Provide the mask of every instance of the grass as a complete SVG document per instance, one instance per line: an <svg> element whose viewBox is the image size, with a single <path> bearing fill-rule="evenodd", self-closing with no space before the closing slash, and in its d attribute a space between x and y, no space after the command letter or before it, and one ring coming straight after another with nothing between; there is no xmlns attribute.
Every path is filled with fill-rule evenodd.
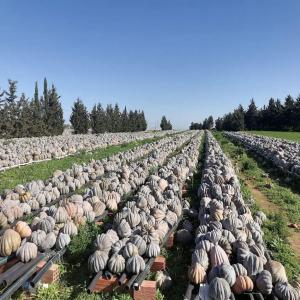
<svg viewBox="0 0 300 300"><path fill-rule="evenodd" d="M74 164L79 164L86 163L93 159L97 160L105 158L117 153L126 151L138 146L145 145L143 144L154 142L162 138L160 137L154 137L156 138L145 139L123 144L109 146L105 148L100 148L93 151L87 152L81 152L77 154L60 159L55 159L48 161L36 163L15 168L0 173L0 193L5 189L12 189L18 184L24 184L33 180L39 180L37 179L45 180L52 176L53 172L59 169L63 171L69 168Z"/></svg>
<svg viewBox="0 0 300 300"><path fill-rule="evenodd" d="M245 200L250 199L251 195L251 190L248 188L243 179L250 180L270 201L280 206L282 210L282 214L277 214L271 211L265 211L268 218L267 222L263 225L264 239L268 249L271 250L273 258L279 261L285 266L289 279L296 279L300 274L300 261L296 256L288 241L289 233L287 227L287 219L291 218L291 220L299 220L300 209L300 196L294 193L286 187L280 186L277 181L265 176L265 171L261 169L255 160L247 154L243 148L232 143L220 133L215 133L214 136L218 141L222 149L240 171L239 179L241 184L241 190ZM251 208L252 212L260 209L256 202ZM266 183L271 183L272 187L271 190L265 187Z"/></svg>
<svg viewBox="0 0 300 300"><path fill-rule="evenodd" d="M293 132L275 131L248 131L246 132L251 133L265 136L277 138L285 139L298 142L300 141L300 132Z"/></svg>

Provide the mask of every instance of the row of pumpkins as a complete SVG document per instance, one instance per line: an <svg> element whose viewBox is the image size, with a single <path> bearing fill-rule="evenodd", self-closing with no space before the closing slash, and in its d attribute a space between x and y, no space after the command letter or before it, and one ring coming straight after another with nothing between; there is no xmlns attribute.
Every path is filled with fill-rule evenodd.
<svg viewBox="0 0 300 300"><path fill-rule="evenodd" d="M126 162L134 161L149 154L149 158L155 159L158 154L158 149L165 149L174 150L178 142L185 141L192 133L176 135L172 140L172 137L167 137L153 143L147 144L122 153L116 154L106 159L98 160L94 160L89 163L78 165L74 165L69 169L63 172L59 170L55 171L52 177L44 181L41 180L33 181L24 185L18 185L12 190L5 190L0 198L0 228L4 228L9 224L22 217L47 205L58 198L62 195L66 195L79 189L85 185L110 172L120 169L122 166L126 171Z"/></svg>
<svg viewBox="0 0 300 300"><path fill-rule="evenodd" d="M199 225L195 231L195 249L192 255L191 265L188 272L190 282L194 284L205 284L200 288L201 294L200 299L221 300L229 299L232 291L236 294L241 294L255 289L264 295L268 295L274 292L281 300L300 300L300 290L289 285L284 266L280 263L270 259L266 252L261 226L266 219L266 215L259 210L253 215L243 199L238 179L231 164L210 132L208 132L206 139L206 152L205 165L200 186L198 190L198 195L200 199L200 205L198 213L198 219ZM184 226L187 230L194 230L187 220Z"/></svg>
<svg viewBox="0 0 300 300"><path fill-rule="evenodd" d="M107 172L106 177L95 181L90 188L86 189L83 195L75 194L60 201L58 206L43 207L38 217L34 218L30 226L26 222L20 221L14 226L14 229L6 229L0 239L0 256L8 256L16 252L17 257L23 262L27 262L36 257L38 250L43 252L53 248L62 249L70 243L72 237L78 235L78 227L86 222L93 222L95 218L102 215L105 210L116 211L123 195L133 191L145 182L150 170L162 164L166 158L170 153L190 139L191 133L188 134L178 135L174 141L160 142L155 151L139 161L132 161L127 164L121 164L117 170Z"/></svg>
<svg viewBox="0 0 300 300"><path fill-rule="evenodd" d="M145 263L144 259L158 256L160 253L161 245L166 235L169 231L177 222L182 213L181 193L181 187L188 177L192 177L192 172L196 165L199 152L198 150L202 133L198 133L194 139L175 156L168 159L166 165L160 167L156 174L149 176L145 184L141 186L139 190L130 201L126 203L122 210L115 214L111 228L105 233L98 235L94 243L95 251L89 258L88 263L89 270L93 273L105 270L118 275L124 272L128 274L138 274L145 269Z"/></svg>
<svg viewBox="0 0 300 300"><path fill-rule="evenodd" d="M266 159L271 161L274 165L281 168L286 172L288 171L300 175L300 143L292 142L286 140L256 135L254 135L238 132L226 132L225 134L234 141L241 143L246 147L250 149L258 154L262 156Z"/></svg>
<svg viewBox="0 0 300 300"><path fill-rule="evenodd" d="M90 134L57 136L45 137L23 138L4 140L0 140L0 169L28 163L35 161L57 158L73 154L80 151L89 151L105 147L108 145L113 145L131 142L137 140L156 137L165 135L168 132L160 132L118 133Z"/></svg>

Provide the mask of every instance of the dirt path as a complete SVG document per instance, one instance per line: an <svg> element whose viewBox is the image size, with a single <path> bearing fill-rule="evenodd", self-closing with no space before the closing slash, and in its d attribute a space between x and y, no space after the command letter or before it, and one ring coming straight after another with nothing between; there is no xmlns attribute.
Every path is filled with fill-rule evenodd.
<svg viewBox="0 0 300 300"><path fill-rule="evenodd" d="M251 181L243 177L241 173L239 173L239 175L243 180L250 190L252 195L262 209L266 211L279 213L282 212L279 206L269 201L269 199L260 191L255 187ZM300 259L300 232L292 228L288 228L289 233L290 235L288 238L290 244L292 248L295 252L296 256Z"/></svg>

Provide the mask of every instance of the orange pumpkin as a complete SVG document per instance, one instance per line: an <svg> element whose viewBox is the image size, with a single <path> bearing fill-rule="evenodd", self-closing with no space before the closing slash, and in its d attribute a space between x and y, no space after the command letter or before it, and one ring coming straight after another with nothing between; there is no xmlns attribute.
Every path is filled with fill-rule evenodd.
<svg viewBox="0 0 300 300"><path fill-rule="evenodd" d="M250 277L246 276L238 276L236 279L236 281L232 288L233 292L236 294L241 294L245 292L249 292L253 290L254 285L253 282Z"/></svg>

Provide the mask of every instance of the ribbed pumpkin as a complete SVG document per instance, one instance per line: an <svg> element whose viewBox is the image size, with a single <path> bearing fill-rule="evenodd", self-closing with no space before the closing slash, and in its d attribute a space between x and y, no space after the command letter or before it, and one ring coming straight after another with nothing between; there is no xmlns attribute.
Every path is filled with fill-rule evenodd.
<svg viewBox="0 0 300 300"><path fill-rule="evenodd" d="M129 241L135 245L137 246L139 255L141 255L142 256L146 251L147 246L145 241L142 237L138 235L135 235L131 237Z"/></svg>
<svg viewBox="0 0 300 300"><path fill-rule="evenodd" d="M195 249L192 255L192 264L195 263L200 263L206 271L208 269L209 263L209 259L207 253L204 249Z"/></svg>
<svg viewBox="0 0 300 300"><path fill-rule="evenodd" d="M105 268L108 260L108 256L107 252L99 250L97 250L89 257L88 262L88 267L91 272L96 273L97 273Z"/></svg>
<svg viewBox="0 0 300 300"><path fill-rule="evenodd" d="M99 201L93 204L93 210L95 213L96 217L103 215L104 212L106 208L106 206L103 202Z"/></svg>
<svg viewBox="0 0 300 300"><path fill-rule="evenodd" d="M132 232L130 226L127 221L123 219L120 223L117 229L118 234L121 238L125 237L129 237L130 236Z"/></svg>
<svg viewBox="0 0 300 300"><path fill-rule="evenodd" d="M246 276L238 276L236 279L236 281L232 288L233 292L236 294L241 294L245 292L249 292L253 290L254 284L253 286L253 282L250 277Z"/></svg>
<svg viewBox="0 0 300 300"><path fill-rule="evenodd" d="M36 230L38 231L33 231L31 235L29 241L37 245L38 246L40 246L43 241L46 237L46 235L45 231L41 230Z"/></svg>
<svg viewBox="0 0 300 300"><path fill-rule="evenodd" d="M15 226L15 231L18 232L21 237L21 238L25 238L30 236L32 232L31 229L26 222L20 221L18 221Z"/></svg>
<svg viewBox="0 0 300 300"><path fill-rule="evenodd" d="M225 279L231 287L235 284L236 279L236 275L234 269L231 265L225 264L221 264L221 265L213 267L209 273L208 279L209 277L209 282L215 278L217 277Z"/></svg>
<svg viewBox="0 0 300 300"><path fill-rule="evenodd" d="M21 238L19 234L15 231L11 229L7 229L4 233L0 238L0 255L3 256L8 256L10 255L17 250L21 243Z"/></svg>
<svg viewBox="0 0 300 300"><path fill-rule="evenodd" d="M195 262L189 267L188 274L189 280L191 283L198 284L206 281L206 274L205 270L201 264L197 262Z"/></svg>
<svg viewBox="0 0 300 300"><path fill-rule="evenodd" d="M26 242L20 247L19 247L16 253L16 255L22 262L26 263L35 258L36 256L37 258L37 247L34 243Z"/></svg>
<svg viewBox="0 0 300 300"><path fill-rule="evenodd" d="M68 202L68 203L64 205L64 207L70 217L72 218L76 216L76 207L74 203L70 202Z"/></svg>
<svg viewBox="0 0 300 300"><path fill-rule="evenodd" d="M123 250L123 255L126 259L133 256L138 254L138 250L137 246L129 242L125 245L125 246Z"/></svg>
<svg viewBox="0 0 300 300"><path fill-rule="evenodd" d="M218 278L215 278L210 282L208 290L208 294L211 300L228 300L231 294L231 290L229 285L227 281L225 279L216 277Z"/></svg>
<svg viewBox="0 0 300 300"><path fill-rule="evenodd" d="M242 264L238 263L237 264L233 264L232 266L234 269L237 277L238 276L247 276L247 271L246 269Z"/></svg>
<svg viewBox="0 0 300 300"><path fill-rule="evenodd" d="M47 234L45 238L42 242L39 248L43 251L49 250L50 249L55 245L56 241L56 237L54 233L55 232L51 232Z"/></svg>
<svg viewBox="0 0 300 300"><path fill-rule="evenodd" d="M273 286L272 283L272 277L271 273L267 270L264 270L260 273L259 273L256 279L256 286L257 288L262 294L267 295L271 294Z"/></svg>
<svg viewBox="0 0 300 300"><path fill-rule="evenodd" d="M131 274L137 274L144 270L145 268L145 263L143 258L137 254L129 258L128 259L126 263L126 271Z"/></svg>
<svg viewBox="0 0 300 300"><path fill-rule="evenodd" d="M45 231L47 233L51 232L54 228L55 224L55 220L52 217L48 216L47 218L43 219L40 220L36 225L36 229L39 229Z"/></svg>
<svg viewBox="0 0 300 300"><path fill-rule="evenodd" d="M97 250L101 250L104 251L108 253L109 252L111 248L113 243L109 235L105 234L101 234L96 237L95 246L95 247Z"/></svg>
<svg viewBox="0 0 300 300"><path fill-rule="evenodd" d="M160 247L157 243L153 242L150 242L147 246L146 252L146 256L149 257L155 257L159 255L160 253Z"/></svg>
<svg viewBox="0 0 300 300"><path fill-rule="evenodd" d="M254 254L249 252L245 257L243 263L242 262L243 266L247 269L248 276L254 276L261 272L263 269L263 260L259 257Z"/></svg>
<svg viewBox="0 0 300 300"><path fill-rule="evenodd" d="M275 286L275 293L280 299L285 300L299 300L299 295L297 290L287 282L277 282Z"/></svg>
<svg viewBox="0 0 300 300"><path fill-rule="evenodd" d="M72 237L77 235L78 234L78 230L76 226L73 222L67 222L62 229L62 232L67 234L71 236Z"/></svg>
<svg viewBox="0 0 300 300"><path fill-rule="evenodd" d="M60 250L67 246L71 241L71 239L69 235L68 234L60 233L59 234L56 240L56 249L59 250Z"/></svg>
<svg viewBox="0 0 300 300"><path fill-rule="evenodd" d="M229 261L228 257L224 250L218 245L214 245L211 247L210 254L210 258L212 267L220 265L223 263L230 265Z"/></svg>
<svg viewBox="0 0 300 300"><path fill-rule="evenodd" d="M140 215L136 212L130 212L127 217L126 219L130 226L132 228L136 227L140 222L141 220Z"/></svg>
<svg viewBox="0 0 300 300"><path fill-rule="evenodd" d="M108 267L109 271L115 274L119 274L123 272L125 269L125 260L123 256L121 255L116 254L112 256L108 262Z"/></svg>
<svg viewBox="0 0 300 300"><path fill-rule="evenodd" d="M280 262L272 260L270 261L268 261L266 265L266 269L270 272L272 276L272 280L273 284L277 282L286 282L288 281L285 269L283 265Z"/></svg>
<svg viewBox="0 0 300 300"><path fill-rule="evenodd" d="M58 223L63 223L67 222L67 221L69 217L68 213L66 209L64 207L60 206L57 210L54 217L57 224Z"/></svg>

